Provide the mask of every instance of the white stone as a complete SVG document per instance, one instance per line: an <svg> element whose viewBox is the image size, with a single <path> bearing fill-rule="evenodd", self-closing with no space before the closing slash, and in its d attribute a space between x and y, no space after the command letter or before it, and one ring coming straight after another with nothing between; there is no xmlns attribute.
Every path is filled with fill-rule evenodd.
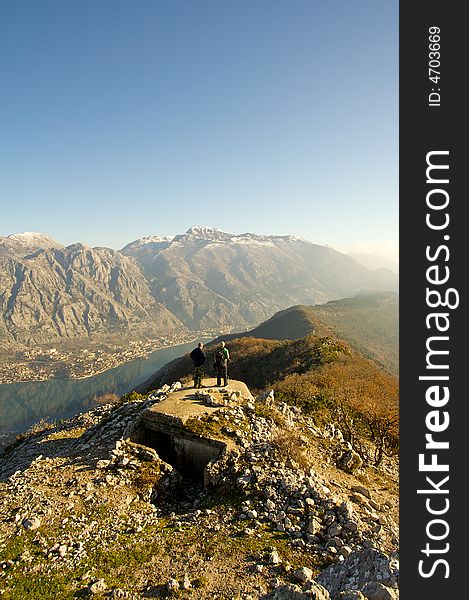
<svg viewBox="0 0 469 600"><path fill-rule="evenodd" d="M22 523L24 528L27 530L33 531L41 526L41 520L37 517L30 517L32 518L25 519Z"/></svg>
<svg viewBox="0 0 469 600"><path fill-rule="evenodd" d="M293 574L294 578L302 583L305 583L313 578L313 574L312 570L307 567L299 567Z"/></svg>

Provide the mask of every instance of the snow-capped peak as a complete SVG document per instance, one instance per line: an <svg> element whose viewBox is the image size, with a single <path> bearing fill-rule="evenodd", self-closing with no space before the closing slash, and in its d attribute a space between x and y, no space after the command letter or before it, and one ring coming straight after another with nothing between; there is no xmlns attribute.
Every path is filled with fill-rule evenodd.
<svg viewBox="0 0 469 600"><path fill-rule="evenodd" d="M184 240L193 240L195 239L219 241L227 241L232 238L232 234L224 232L219 229L213 227L207 226L200 226L196 225L191 227L183 235L175 236L175 241L178 242Z"/></svg>
<svg viewBox="0 0 469 600"><path fill-rule="evenodd" d="M144 244L157 244L161 243L170 242L174 239L174 236L169 235L163 236L156 235L152 236L145 236L141 238L140 238L134 242L135 244L139 243L143 245Z"/></svg>
<svg viewBox="0 0 469 600"><path fill-rule="evenodd" d="M201 237L210 237L216 234L226 234L217 228L212 227L208 226L202 226L194 225L189 228L185 233L185 235L191 235Z"/></svg>
<svg viewBox="0 0 469 600"><path fill-rule="evenodd" d="M12 234L2 239L5 241L13 242L14 244L24 246L30 248L56 248L63 247L46 234L38 232L24 232L22 233L18 233Z"/></svg>
<svg viewBox="0 0 469 600"><path fill-rule="evenodd" d="M21 233L17 233L9 235L8 238L11 239L21 241L25 241L38 240L36 239L43 240L51 240L51 238L45 234L38 232L25 232Z"/></svg>

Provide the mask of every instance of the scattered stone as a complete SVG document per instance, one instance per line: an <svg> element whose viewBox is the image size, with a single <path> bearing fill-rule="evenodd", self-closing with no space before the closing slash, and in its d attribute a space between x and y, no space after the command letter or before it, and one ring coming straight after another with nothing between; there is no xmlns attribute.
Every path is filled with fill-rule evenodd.
<svg viewBox="0 0 469 600"><path fill-rule="evenodd" d="M354 485L350 487L351 491L359 493L368 498L371 499L371 494L370 490L366 487L361 485Z"/></svg>
<svg viewBox="0 0 469 600"><path fill-rule="evenodd" d="M104 579L99 579L89 585L89 591L91 595L95 595L103 593L107 588L106 584Z"/></svg>
<svg viewBox="0 0 469 600"><path fill-rule="evenodd" d="M313 535L315 535L320 532L322 528L322 524L315 518L313 517L310 521L308 525L308 532Z"/></svg>
<svg viewBox="0 0 469 600"><path fill-rule="evenodd" d="M341 563L333 564L328 567L317 576L316 580L327 589L333 598L339 595L341 591L349 589L364 591L364 587L369 583L379 582L384 585L391 587L397 587L399 574L398 565L395 561L385 554L373 548L370 548L354 552ZM395 600L392 596L385 600Z"/></svg>
<svg viewBox="0 0 469 600"><path fill-rule="evenodd" d="M305 583L313 578L313 574L312 570L307 567L301 567L294 571L293 576L296 580L302 583Z"/></svg>
<svg viewBox="0 0 469 600"><path fill-rule="evenodd" d="M269 595L261 597L261 600L330 600L330 595L323 587L313 582L309 582L307 591L303 591L296 585L283 585L277 586Z"/></svg>
<svg viewBox="0 0 469 600"><path fill-rule="evenodd" d="M332 537L334 537L340 535L343 529L343 528L339 523L335 522L329 527L328 532L328 534Z"/></svg>
<svg viewBox="0 0 469 600"><path fill-rule="evenodd" d="M342 591L340 594L340 600L366 600L366 599L362 592L357 590L352 590L348 591Z"/></svg>
<svg viewBox="0 0 469 600"><path fill-rule="evenodd" d="M176 579L172 578L168 580L167 585L167 590L170 592L175 592L179 590L180 586L179 587L179 583Z"/></svg>
<svg viewBox="0 0 469 600"><path fill-rule="evenodd" d="M23 520L22 524L25 529L31 531L38 529L41 525L41 520L37 517L32 517L27 519Z"/></svg>
<svg viewBox="0 0 469 600"><path fill-rule="evenodd" d="M359 454L352 449L349 449L340 457L337 463L338 467L346 472L353 473L362 467L363 462Z"/></svg>
<svg viewBox="0 0 469 600"><path fill-rule="evenodd" d="M152 405L144 399L113 407L102 407L74 418L78 429L85 430L77 439L58 438L56 456L53 444L47 444L48 456L40 461L33 459L44 447L40 437L22 446L6 461L0 461L4 498L13 497L14 503L4 501L3 522L17 536L18 525L34 530L41 526L41 520L59 528L56 540L41 542L42 533L38 532L34 539L38 551L43 553L52 569L70 568L84 560L97 541L110 549L119 533L148 535L160 518L168 518L172 527L182 533L187 525L200 527L201 535L211 535L218 530L229 535L240 534L235 520L250 519L240 529L253 540L261 538L264 527L284 532L286 541L304 556L304 564L313 564L317 560L331 564L313 581L312 570L305 567L295 570L284 563L274 546L250 571L256 574L256 598L264 597L270 577L277 576L269 598L309 598L341 600L396 600L399 574L397 561L377 549L397 547L398 529L392 518L397 503L390 504L383 496L380 505L371 498L371 491L363 485L345 485L340 474L331 480L313 467L307 470L292 457L281 453L277 444L279 429L272 419L257 416L254 403L244 398L239 404L231 394L229 408L220 406L202 419L217 423L222 431L230 431L231 445L218 460L211 461L205 469L203 483L206 489L214 488L240 491L245 499L239 510L196 510L202 505L204 492L186 492L187 481L182 480L175 468L161 460L155 450L131 441L133 426L140 412ZM323 429L313 424L311 418L283 402L277 402L270 391L260 401L280 412L289 429L299 431L302 448L314 437L325 438ZM354 463L351 448L341 443L336 428L324 461L332 461L333 452L340 448ZM182 574L165 585L170 592L190 588L191 582L187 575L182 578L187 565L180 563ZM0 563L5 578L18 562L25 564L36 558L25 548L15 561ZM93 510L95 506L112 510L112 525ZM108 596L134 598L134 594L113 589ZM301 582L302 587L287 585L281 577ZM345 470L360 468L343 459ZM351 491L361 500L357 505L350 502ZM163 398L159 389L151 395L159 401ZM204 401L211 394L205 390L199 395ZM35 485L35 478L40 473L41 485ZM59 493L43 492L48 487ZM56 427L70 427L70 421ZM89 573L83 586L91 581ZM145 589L153 588L146 582Z"/></svg>
<svg viewBox="0 0 469 600"><path fill-rule="evenodd" d="M349 546L345 545L344 545L340 547L339 552L344 558L348 558L352 552L352 550Z"/></svg>
<svg viewBox="0 0 469 600"><path fill-rule="evenodd" d="M269 554L268 558L268 562L271 564L276 565L281 563L281 559L277 551L278 550L274 550Z"/></svg>

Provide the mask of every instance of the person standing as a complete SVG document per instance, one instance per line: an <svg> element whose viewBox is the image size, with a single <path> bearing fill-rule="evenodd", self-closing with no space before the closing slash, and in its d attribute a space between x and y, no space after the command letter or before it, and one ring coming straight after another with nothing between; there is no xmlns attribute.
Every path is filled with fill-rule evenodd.
<svg viewBox="0 0 469 600"><path fill-rule="evenodd" d="M215 356L214 368L216 372L217 376L217 386L221 388L221 382L222 376L224 381L223 386L228 386L228 363L230 359L230 355L228 350L226 347L225 341L222 341L219 348L217 350Z"/></svg>
<svg viewBox="0 0 469 600"><path fill-rule="evenodd" d="M203 387L202 382L204 375L204 364L206 359L206 355L203 349L204 346L203 343L199 342L197 348L194 348L190 354L190 358L193 360L194 364L194 388L199 388Z"/></svg>

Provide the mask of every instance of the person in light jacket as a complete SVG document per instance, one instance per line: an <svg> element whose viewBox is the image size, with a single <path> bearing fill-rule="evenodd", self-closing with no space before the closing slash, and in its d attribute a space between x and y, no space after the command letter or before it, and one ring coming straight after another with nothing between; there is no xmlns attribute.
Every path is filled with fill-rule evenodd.
<svg viewBox="0 0 469 600"><path fill-rule="evenodd" d="M230 354L226 346L225 341L222 341L219 347L216 351L215 356L215 361L213 366L215 371L217 375L217 386L220 387L221 385L221 378L224 381L223 386L228 386L228 363L230 359Z"/></svg>

